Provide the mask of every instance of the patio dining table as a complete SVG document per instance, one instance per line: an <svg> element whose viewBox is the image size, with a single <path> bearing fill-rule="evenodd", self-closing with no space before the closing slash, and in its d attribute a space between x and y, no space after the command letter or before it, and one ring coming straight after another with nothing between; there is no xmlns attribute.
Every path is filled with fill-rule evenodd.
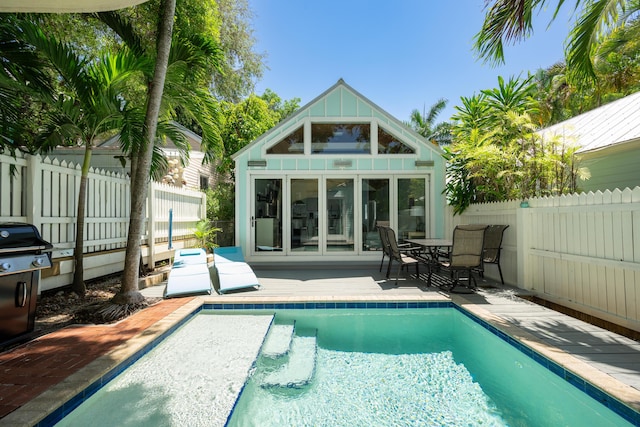
<svg viewBox="0 0 640 427"><path fill-rule="evenodd" d="M422 252L419 254L419 258L431 268L434 265L438 263L438 250L442 248L450 248L453 244L452 240L433 238L422 238L418 239L406 239L405 241L415 246L418 246L422 248Z"/></svg>

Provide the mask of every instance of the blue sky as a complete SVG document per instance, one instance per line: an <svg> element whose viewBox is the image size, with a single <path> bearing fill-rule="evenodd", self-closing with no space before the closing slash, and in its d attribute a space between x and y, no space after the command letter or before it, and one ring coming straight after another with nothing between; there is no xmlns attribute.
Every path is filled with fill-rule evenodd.
<svg viewBox="0 0 640 427"><path fill-rule="evenodd" d="M506 50L506 65L494 67L477 60L472 49L473 37L480 29L484 16L484 0L400 0L390 1L341 0L310 1L300 0L248 0L254 15L253 26L257 52L266 53L267 70L256 86L256 93L260 94L269 88L286 100L296 97L301 98L301 106L312 100L342 78L357 91L400 120L407 121L412 110L428 108L441 97L449 100L446 110L438 117L438 121L446 120L455 112L454 105L460 105L460 96L469 97L483 89L497 87L497 77L523 76L540 68L546 68L563 59L563 46L570 27L570 10L562 10L558 18L548 27L551 11L544 11L536 17L533 37Z"/></svg>

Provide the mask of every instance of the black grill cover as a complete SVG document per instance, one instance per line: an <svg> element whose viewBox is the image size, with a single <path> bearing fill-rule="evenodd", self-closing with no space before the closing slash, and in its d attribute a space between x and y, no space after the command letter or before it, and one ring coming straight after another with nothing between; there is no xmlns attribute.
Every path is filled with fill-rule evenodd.
<svg viewBox="0 0 640 427"><path fill-rule="evenodd" d="M48 250L54 248L51 244L42 239L38 230L34 225L26 223L12 222L0 223L0 253L32 251Z"/></svg>

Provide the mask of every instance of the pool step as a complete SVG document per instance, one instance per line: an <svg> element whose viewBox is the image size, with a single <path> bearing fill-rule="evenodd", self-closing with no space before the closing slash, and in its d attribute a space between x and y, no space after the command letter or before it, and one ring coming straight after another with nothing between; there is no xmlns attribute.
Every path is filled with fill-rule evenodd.
<svg viewBox="0 0 640 427"><path fill-rule="evenodd" d="M316 363L317 345L316 336L294 336L291 346L291 350L289 354L288 362L279 369L267 375L262 382L262 387L268 388L275 387L300 388L310 383L314 375Z"/></svg>
<svg viewBox="0 0 640 427"><path fill-rule="evenodd" d="M287 354L291 347L295 326L294 324L272 324L270 328L261 352L263 356L274 359L281 357Z"/></svg>

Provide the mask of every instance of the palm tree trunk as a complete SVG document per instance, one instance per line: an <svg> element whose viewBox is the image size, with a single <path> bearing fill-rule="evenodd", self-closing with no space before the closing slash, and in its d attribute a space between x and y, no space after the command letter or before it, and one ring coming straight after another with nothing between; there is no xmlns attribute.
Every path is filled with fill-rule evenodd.
<svg viewBox="0 0 640 427"><path fill-rule="evenodd" d="M137 157L135 173L131 180L132 186L131 211L123 276L120 290L111 301L117 304L132 304L145 300L138 290L140 258L140 241L144 222L143 209L147 197L151 162L160 108L170 51L176 0L163 0L163 14L158 26L157 56L153 78L149 86L146 116L145 121L145 143ZM153 242L148 242L152 246Z"/></svg>
<svg viewBox="0 0 640 427"><path fill-rule="evenodd" d="M86 209L86 198L88 175L91 162L92 148L92 144L89 140L86 145L81 173L80 185L79 189L76 222L76 231L74 257L74 273L72 285L72 291L84 298L86 291L86 287L84 281L83 252L84 242L84 233Z"/></svg>

